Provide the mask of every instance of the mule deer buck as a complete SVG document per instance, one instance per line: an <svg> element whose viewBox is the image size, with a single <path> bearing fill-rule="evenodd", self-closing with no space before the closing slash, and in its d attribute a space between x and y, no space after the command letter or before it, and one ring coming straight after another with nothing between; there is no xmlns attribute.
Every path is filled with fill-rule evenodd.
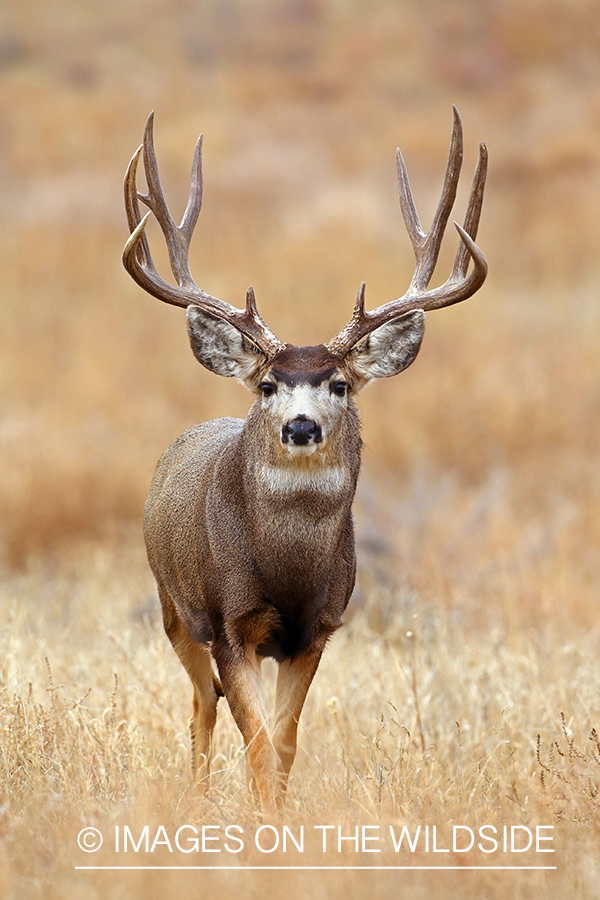
<svg viewBox="0 0 600 900"><path fill-rule="evenodd" d="M442 287L428 288L456 194L462 159L462 124L456 109L443 191L429 233L423 231L416 211L403 158L397 153L400 205L417 261L412 281L405 295L367 312L363 283L349 323L325 345L300 347L281 342L259 316L252 287L247 291L244 311L205 293L191 278L187 253L202 203L201 136L196 145L188 204L179 227L171 217L161 188L153 142L153 115L147 121L143 143L133 157L125 177L125 200L130 236L123 252L124 265L136 283L161 301L186 308L189 335L194 355L210 372L239 379L256 397L246 419L222 418L197 425L180 436L159 460L145 509L144 528L149 562L157 582L165 630L193 684L193 713L190 723L193 771L200 780L208 778L217 701L224 694L245 742L250 773L264 813L282 804L296 749L297 726L305 698L328 639L340 625L354 585L356 567L352 507L360 467L361 445L359 413L353 397L371 380L395 375L411 365L419 350L424 331L424 312L466 300L482 286L487 273L487 261L475 242L481 212L487 164L486 146L481 144L464 226L455 224L461 239L451 274ZM153 264L144 227L153 213L165 237L176 286L164 281ZM261 660L272 656L278 663L274 718L269 722L261 680ZM143 155L148 195L136 192L137 167ZM151 210L141 218L139 200Z"/></svg>

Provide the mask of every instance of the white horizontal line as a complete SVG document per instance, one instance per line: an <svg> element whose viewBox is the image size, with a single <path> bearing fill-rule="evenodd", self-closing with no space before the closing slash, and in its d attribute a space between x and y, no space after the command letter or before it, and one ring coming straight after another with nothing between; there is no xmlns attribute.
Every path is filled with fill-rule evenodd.
<svg viewBox="0 0 600 900"><path fill-rule="evenodd" d="M334 870L353 871L397 871L416 870L439 871L492 870L556 870L558 866L493 866L489 865L473 866L424 866L411 865L407 866L75 866L75 870L165 870L256 871L282 870L287 871L330 871Z"/></svg>

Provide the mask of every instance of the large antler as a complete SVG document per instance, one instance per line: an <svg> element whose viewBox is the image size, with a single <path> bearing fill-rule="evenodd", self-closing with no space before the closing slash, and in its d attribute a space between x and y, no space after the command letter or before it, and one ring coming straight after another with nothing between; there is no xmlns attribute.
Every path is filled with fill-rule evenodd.
<svg viewBox="0 0 600 900"><path fill-rule="evenodd" d="M134 154L127 171L124 184L125 204L130 232L123 254L124 266L137 284L159 300L184 308L193 304L228 322L249 339L270 359L286 346L275 336L258 314L253 289L247 290L245 311L240 310L206 293L198 287L191 277L188 260L189 245L202 205L202 134L196 145L192 167L190 192L187 207L180 225L176 225L167 207L160 181L153 139L153 112L146 122L143 143ZM166 241L171 269L177 282L177 287L162 279L153 263L145 230L148 218L153 213L161 228ZM138 163L142 153L148 189L148 195L138 193L136 185ZM139 200L149 207L150 211L142 218L140 213Z"/></svg>
<svg viewBox="0 0 600 900"><path fill-rule="evenodd" d="M382 325L412 310L430 310L452 305L470 297L482 286L487 274L487 261L475 242L481 213L487 168L487 150L484 143L480 143L479 158L474 177L463 227L454 222L461 239L450 277L441 287L426 290L436 265L446 225L455 200L462 161L463 147L462 124L458 112L454 106L454 122L447 168L441 197L430 231L426 234L422 229L413 199L405 163L398 148L397 161L400 203L407 230L413 246L416 264L412 281L405 295L370 312L365 311L365 284L361 285L352 317L348 323L326 346L332 353L341 357L347 354L355 344ZM475 265L467 277L467 271L471 258Z"/></svg>

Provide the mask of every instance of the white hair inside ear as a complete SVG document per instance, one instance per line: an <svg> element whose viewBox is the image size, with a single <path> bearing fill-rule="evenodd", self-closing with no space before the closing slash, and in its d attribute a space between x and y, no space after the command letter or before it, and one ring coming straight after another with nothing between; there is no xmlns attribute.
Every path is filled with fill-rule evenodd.
<svg viewBox="0 0 600 900"><path fill-rule="evenodd" d="M224 319L209 313L198 306L190 305L187 309L186 316L191 347L196 359L212 372L225 377L235 377L248 386L255 375L264 356L259 349L236 328Z"/></svg>
<svg viewBox="0 0 600 900"><path fill-rule="evenodd" d="M417 310L408 313L379 327L356 345L347 355L346 361L359 381L359 388L370 381L375 379L394 376L408 367L415 359L419 351L424 332L425 316L423 310Z"/></svg>

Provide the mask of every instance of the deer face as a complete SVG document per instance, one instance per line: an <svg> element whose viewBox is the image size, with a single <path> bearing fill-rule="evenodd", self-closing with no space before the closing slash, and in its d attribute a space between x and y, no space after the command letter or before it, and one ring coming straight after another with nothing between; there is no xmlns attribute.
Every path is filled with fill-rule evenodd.
<svg viewBox="0 0 600 900"><path fill-rule="evenodd" d="M348 402L348 375L340 361L322 346L314 347L288 347L274 358L267 374L259 384L263 413L273 437L277 437L284 453L292 457L307 456L326 451L334 434L339 430Z"/></svg>
<svg viewBox="0 0 600 900"><path fill-rule="evenodd" d="M424 315L421 311L413 311L375 330L343 356L332 353L326 346L300 347L289 345L270 358L229 323L193 305L187 311L188 327L192 349L197 359L210 370L220 375L236 377L260 398L262 411L273 440L286 457L306 457L318 454L327 455L327 451L340 428L350 398L375 378L392 376L406 368L416 357L423 337Z"/></svg>

